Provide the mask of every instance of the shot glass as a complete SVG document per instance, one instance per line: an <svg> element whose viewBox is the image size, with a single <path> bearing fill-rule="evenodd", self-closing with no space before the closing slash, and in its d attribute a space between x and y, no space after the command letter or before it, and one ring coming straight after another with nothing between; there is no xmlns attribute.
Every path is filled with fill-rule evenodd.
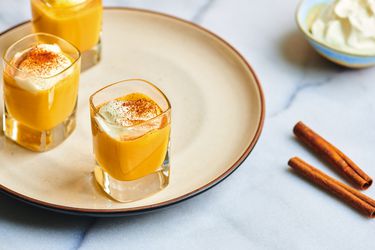
<svg viewBox="0 0 375 250"><path fill-rule="evenodd" d="M102 21L102 0L31 0L32 20L33 28L35 32L43 32L53 34L62 38L68 41L77 47L82 52L82 69L84 70L94 65L100 61L101 49L101 44L100 37Z"/></svg>
<svg viewBox="0 0 375 250"><path fill-rule="evenodd" d="M154 85L144 80L138 79L129 79L109 85L95 92L90 98L90 109L93 140L93 149L97 163L94 172L95 178L100 187L111 197L116 200L122 202L128 202L138 200L151 195L165 188L169 182L169 175L170 169L168 152L171 126L171 106L166 96ZM130 95L140 95L148 97L159 106L160 110L158 115L134 125L128 126L115 123L102 115L100 111L101 107L109 102L120 99Z"/></svg>
<svg viewBox="0 0 375 250"><path fill-rule="evenodd" d="M34 151L46 151L56 146L66 139L72 132L75 127L75 117L80 71L80 53L77 48L68 42L56 36L42 33L36 33L25 37L12 44L6 51L3 57L3 84L4 100L3 129L6 137L24 147ZM39 76L38 73L30 70L21 69L16 59L22 57L24 53L35 47L41 45L45 46L48 45L58 46L61 54L65 56L69 63L65 68L57 69L53 75L46 77ZM47 55L41 55L39 59L33 62L39 62L40 65L31 64L31 67L47 67L44 60L48 60Z"/></svg>

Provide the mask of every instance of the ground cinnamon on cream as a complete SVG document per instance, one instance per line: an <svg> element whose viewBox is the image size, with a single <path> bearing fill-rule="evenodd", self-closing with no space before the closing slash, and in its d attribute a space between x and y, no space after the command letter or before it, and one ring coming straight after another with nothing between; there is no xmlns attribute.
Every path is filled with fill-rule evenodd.
<svg viewBox="0 0 375 250"><path fill-rule="evenodd" d="M38 77L49 77L55 75L69 66L71 62L68 57L63 54L59 48L51 47L56 45L47 45L41 44L31 48L24 52L16 58L15 65L18 69L33 76Z"/></svg>

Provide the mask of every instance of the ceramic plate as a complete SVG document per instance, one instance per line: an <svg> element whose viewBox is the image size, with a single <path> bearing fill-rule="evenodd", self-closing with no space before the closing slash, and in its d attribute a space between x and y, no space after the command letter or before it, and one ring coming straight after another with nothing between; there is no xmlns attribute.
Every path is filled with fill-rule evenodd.
<svg viewBox="0 0 375 250"><path fill-rule="evenodd" d="M143 10L116 8L111 8L104 11L102 40L103 46L102 62L81 74L77 122L77 128L65 142L53 150L43 153L33 153L22 148L0 136L0 187L2 191L21 200L37 206L62 212L84 215L101 216L112 216L138 213L164 207L192 197L208 189L221 181L235 170L250 153L259 137L262 129L265 109L263 96L260 84L251 67L239 53L227 43L214 34L196 25L174 17ZM170 184L166 189L148 198L130 203L118 203L105 196L94 184L92 173L94 162L92 151L88 99L90 94L107 84L129 78L144 78L157 85L170 99L172 106L171 164ZM26 22L8 30L0 35L0 50L1 54L12 43L31 32L31 24ZM4 101L0 98L1 106Z"/></svg>

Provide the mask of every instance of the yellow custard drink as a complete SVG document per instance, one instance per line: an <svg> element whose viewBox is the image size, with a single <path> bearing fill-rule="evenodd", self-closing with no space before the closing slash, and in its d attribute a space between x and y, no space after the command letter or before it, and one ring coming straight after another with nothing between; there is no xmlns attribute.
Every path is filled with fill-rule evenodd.
<svg viewBox="0 0 375 250"><path fill-rule="evenodd" d="M91 97L91 118L94 154L98 165L95 171L95 176L98 183L112 198L122 202L137 200L152 194L162 189L169 183L169 165L168 150L171 127L170 118L170 106L168 101L162 93L154 86L142 80L127 80L110 86L98 92ZM109 92L108 97L103 99L105 92ZM111 89L117 89L113 93Z"/></svg>
<svg viewBox="0 0 375 250"><path fill-rule="evenodd" d="M35 32L43 32L53 34L62 38L68 41L77 47L83 54L83 59L85 62L85 55L87 55L87 59L99 61L100 57L100 37L102 21L102 0L31 0L32 15L33 27Z"/></svg>
<svg viewBox="0 0 375 250"><path fill-rule="evenodd" d="M27 36L14 44L7 50L4 56L3 86L4 94L4 132L8 138L29 149L36 151L44 151L53 148L69 136L75 126L75 111L77 100L80 66L80 53L72 44L54 36L40 33Z"/></svg>

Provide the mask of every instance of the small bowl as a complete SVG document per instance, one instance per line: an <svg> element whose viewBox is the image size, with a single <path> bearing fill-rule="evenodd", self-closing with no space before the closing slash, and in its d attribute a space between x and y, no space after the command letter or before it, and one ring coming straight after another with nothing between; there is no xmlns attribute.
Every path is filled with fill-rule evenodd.
<svg viewBox="0 0 375 250"><path fill-rule="evenodd" d="M309 31L308 19L310 14L313 9L318 7L319 5L326 4L333 2L332 0L302 0L298 6L296 12L296 21L299 28L304 34L307 40L316 51L321 55L331 61L335 63L346 67L353 68L363 68L373 66L375 65L375 54L370 54L366 55L353 53L344 51L323 43L314 38Z"/></svg>

